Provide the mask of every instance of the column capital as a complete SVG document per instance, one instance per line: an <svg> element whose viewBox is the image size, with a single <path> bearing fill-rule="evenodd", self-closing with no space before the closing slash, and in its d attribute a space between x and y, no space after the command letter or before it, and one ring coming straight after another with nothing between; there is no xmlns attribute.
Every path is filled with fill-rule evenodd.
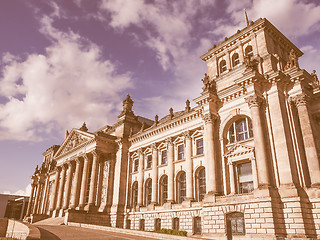
<svg viewBox="0 0 320 240"><path fill-rule="evenodd" d="M155 150L157 150L157 146L156 143L152 143L151 145L151 149L154 151Z"/></svg>
<svg viewBox="0 0 320 240"><path fill-rule="evenodd" d="M97 158L101 157L102 154L103 156L103 152L99 150L96 149L94 150L90 153L94 156L92 157L99 157Z"/></svg>
<svg viewBox="0 0 320 240"><path fill-rule="evenodd" d="M143 155L143 151L142 148L139 148L137 151L137 152L139 156L142 155Z"/></svg>
<svg viewBox="0 0 320 240"><path fill-rule="evenodd" d="M245 98L246 103L249 105L249 108L256 107L261 107L259 106L263 103L264 99L263 97L258 96L255 94L250 96L249 96Z"/></svg>
<svg viewBox="0 0 320 240"><path fill-rule="evenodd" d="M183 134L184 138L187 139L191 139L191 135L189 129L188 131L184 131Z"/></svg>
<svg viewBox="0 0 320 240"><path fill-rule="evenodd" d="M233 161L232 160L228 160L227 165L230 165L228 166L233 165Z"/></svg>
<svg viewBox="0 0 320 240"><path fill-rule="evenodd" d="M219 118L217 114L207 113L202 115L202 119L204 120L205 124L212 123L214 122Z"/></svg>
<svg viewBox="0 0 320 240"><path fill-rule="evenodd" d="M168 145L173 145L172 137L169 137L165 139L165 141L168 147Z"/></svg>
<svg viewBox="0 0 320 240"><path fill-rule="evenodd" d="M308 101L310 97L306 94L304 93L300 93L302 94L299 94L295 96L290 97L290 102L295 104L298 107L302 106L306 106Z"/></svg>

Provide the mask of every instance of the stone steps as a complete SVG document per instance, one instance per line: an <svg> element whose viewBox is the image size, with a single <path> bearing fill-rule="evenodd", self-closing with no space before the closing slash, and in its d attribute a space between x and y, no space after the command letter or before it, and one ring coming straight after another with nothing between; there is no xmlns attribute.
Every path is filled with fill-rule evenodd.
<svg viewBox="0 0 320 240"><path fill-rule="evenodd" d="M49 218L36 222L35 225L62 225L64 222L64 217L57 217L55 218Z"/></svg>

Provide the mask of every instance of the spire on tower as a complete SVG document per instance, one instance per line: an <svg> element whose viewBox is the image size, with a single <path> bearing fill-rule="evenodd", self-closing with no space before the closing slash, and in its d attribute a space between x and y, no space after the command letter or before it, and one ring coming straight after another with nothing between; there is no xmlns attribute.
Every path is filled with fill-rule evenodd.
<svg viewBox="0 0 320 240"><path fill-rule="evenodd" d="M245 7L244 10L245 18L247 26L249 26L249 22L247 14Z"/></svg>

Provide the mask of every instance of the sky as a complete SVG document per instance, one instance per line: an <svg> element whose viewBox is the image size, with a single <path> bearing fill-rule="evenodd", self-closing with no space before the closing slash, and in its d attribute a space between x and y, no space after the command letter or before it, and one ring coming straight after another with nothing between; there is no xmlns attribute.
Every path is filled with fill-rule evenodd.
<svg viewBox="0 0 320 240"><path fill-rule="evenodd" d="M300 59L300 67L310 72L315 68L320 73L320 0L170 0L165 1L147 0L57 0L50 1L40 0L0 0L0 164L0 193L29 195L30 191L30 178L37 164L41 165L43 158L42 153L52 145L61 144L65 137L65 131L80 127L85 121L90 133L105 125L114 123L122 108L122 101L129 92L134 102L134 114L153 119L157 113L160 118L168 114L170 106L176 111L184 109L186 99L191 101L201 93L201 79L206 71L206 64L199 58L215 44L220 43L226 36L230 36L246 26L243 9L246 9L250 21L265 17L305 53Z"/></svg>

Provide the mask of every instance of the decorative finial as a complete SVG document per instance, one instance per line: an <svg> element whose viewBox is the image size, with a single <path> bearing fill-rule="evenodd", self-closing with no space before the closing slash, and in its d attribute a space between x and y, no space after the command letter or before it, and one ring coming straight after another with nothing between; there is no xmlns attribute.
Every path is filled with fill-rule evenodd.
<svg viewBox="0 0 320 240"><path fill-rule="evenodd" d="M66 132L66 137L65 135L66 139L69 135L69 133L67 129Z"/></svg>
<svg viewBox="0 0 320 240"><path fill-rule="evenodd" d="M189 99L187 99L186 104L185 111L189 112L191 108L190 107L190 103Z"/></svg>
<svg viewBox="0 0 320 240"><path fill-rule="evenodd" d="M169 110L169 115L170 119L172 119L174 115L173 112L173 110L172 106Z"/></svg>
<svg viewBox="0 0 320 240"><path fill-rule="evenodd" d="M155 115L155 123L156 123L160 122L158 121L159 119L158 115Z"/></svg>
<svg viewBox="0 0 320 240"><path fill-rule="evenodd" d="M86 132L88 131L88 129L85 122L84 122L82 126L79 130Z"/></svg>
<svg viewBox="0 0 320 240"><path fill-rule="evenodd" d="M249 26L249 22L247 14L245 7L244 10L245 18L247 26Z"/></svg>
<svg viewBox="0 0 320 240"><path fill-rule="evenodd" d="M133 103L134 103L129 94L127 94L126 98L123 102L123 110L119 116L117 117L122 117L120 116L131 114L129 115L134 115L132 109Z"/></svg>

